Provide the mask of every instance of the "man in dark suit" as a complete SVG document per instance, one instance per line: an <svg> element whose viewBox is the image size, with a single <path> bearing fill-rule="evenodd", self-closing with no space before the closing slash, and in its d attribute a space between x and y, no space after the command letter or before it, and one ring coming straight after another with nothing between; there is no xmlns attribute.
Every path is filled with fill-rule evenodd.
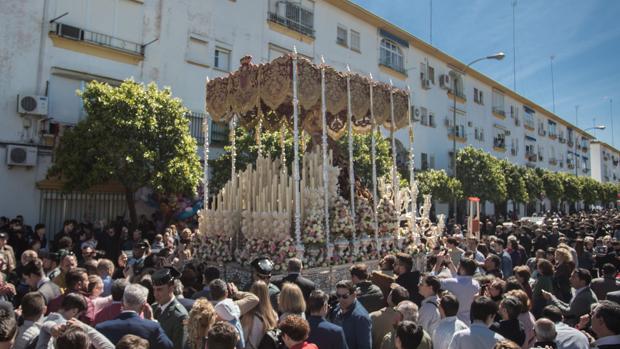
<svg viewBox="0 0 620 349"><path fill-rule="evenodd" d="M614 265L610 263L603 264L603 277L593 279L590 285L591 288L596 295L599 300L602 300L606 299L606 295L610 292L616 291L620 290L620 283L615 277L617 273L617 269Z"/></svg>
<svg viewBox="0 0 620 349"><path fill-rule="evenodd" d="M273 283L281 290L283 285L286 282L293 283L300 287L304 296L304 299L307 301L311 292L315 290L316 286L314 282L302 276L301 273L303 267L301 259L296 258L292 258L288 260L288 265L287 270L289 274L278 280Z"/></svg>
<svg viewBox="0 0 620 349"><path fill-rule="evenodd" d="M399 285L405 287L409 293L410 300L415 302L419 307L423 298L419 293L420 271L412 271L413 265L413 258L408 254L400 252L396 256L396 262L394 268L394 272L398 276L395 282Z"/></svg>
<svg viewBox="0 0 620 349"><path fill-rule="evenodd" d="M618 291L608 292L606 296L606 300L612 301L616 303L620 304L620 290Z"/></svg>
<svg viewBox="0 0 620 349"><path fill-rule="evenodd" d="M366 264L361 263L350 266L351 281L355 284L357 291L357 299L369 313L382 309L387 304L384 300L383 294L380 288L369 280L368 268Z"/></svg>
<svg viewBox="0 0 620 349"><path fill-rule="evenodd" d="M338 326L327 321L325 318L328 312L329 307L328 302L329 296L324 292L320 290L311 291L307 304L310 315L308 318L308 322L310 326L310 334L307 340L309 343L313 343L322 349L348 349L347 343L345 337L342 327Z"/></svg>
<svg viewBox="0 0 620 349"><path fill-rule="evenodd" d="M173 343L175 349L181 349L186 346L187 338L187 333L183 322L188 318L188 312L178 301L174 295L175 281L180 275L178 271L171 267L165 267L155 272L152 277L154 296L156 302L153 306L154 316Z"/></svg>
<svg viewBox="0 0 620 349"><path fill-rule="evenodd" d="M220 271L216 267L210 266L204 270L203 279L204 286L202 290L198 291L192 295L192 299L205 298L211 300L210 290L209 287L209 283L214 280L220 278Z"/></svg>
<svg viewBox="0 0 620 349"><path fill-rule="evenodd" d="M592 279L589 271L582 268L577 268L572 272L570 279L571 286L575 289L575 294L568 304L558 299L550 293L543 291L543 296L553 304L560 308L565 317L565 322L572 326L576 325L582 315L590 314L591 305L599 301L593 291L591 290L590 285Z"/></svg>
<svg viewBox="0 0 620 349"><path fill-rule="evenodd" d="M51 300L60 296L61 294L60 288L44 275L42 260L36 259L25 264L22 269L22 275L26 283L32 291L38 291L43 295L46 305L50 303Z"/></svg>
<svg viewBox="0 0 620 349"><path fill-rule="evenodd" d="M97 325L96 329L106 337L113 343L117 343L122 337L128 334L135 335L148 340L151 349L173 349L173 344L158 322L153 321L153 314L147 302L148 293L148 289L138 284L131 284L125 288L123 299L123 310L119 316L115 319L103 322ZM145 313L145 319L140 318L139 313Z"/></svg>

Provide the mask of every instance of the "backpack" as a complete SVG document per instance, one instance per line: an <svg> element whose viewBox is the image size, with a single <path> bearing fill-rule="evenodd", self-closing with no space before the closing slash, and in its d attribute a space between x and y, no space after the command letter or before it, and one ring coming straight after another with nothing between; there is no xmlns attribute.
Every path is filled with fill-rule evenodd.
<svg viewBox="0 0 620 349"><path fill-rule="evenodd" d="M282 333L278 328L267 331L261 340L260 345L259 343L258 349L287 349L282 339Z"/></svg>

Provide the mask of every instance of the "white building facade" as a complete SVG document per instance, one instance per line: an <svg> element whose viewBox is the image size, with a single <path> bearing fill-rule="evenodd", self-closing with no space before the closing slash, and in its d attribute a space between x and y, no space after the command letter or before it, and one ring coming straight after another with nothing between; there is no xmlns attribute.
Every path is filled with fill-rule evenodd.
<svg viewBox="0 0 620 349"><path fill-rule="evenodd" d="M0 129L0 146L7 150L0 152L0 188L7 198L0 203L0 215L12 216L23 214L28 222L43 221L57 227L63 217L89 221L124 213L117 188L105 187L93 189L89 196L60 194L58 181L44 179L52 159L52 150L64 131L85 117L77 92L93 79L116 84L129 77L142 82L155 82L161 87L170 86L174 96L181 98L192 112L192 134L201 140L201 121L204 114L204 85L206 76L215 77L236 69L240 58L249 54L255 63L269 61L296 48L300 54L318 63L323 55L327 63L340 70L350 69L412 91L413 114L416 119L414 149L417 169L436 168L451 171L452 138L456 138L457 150L469 144L520 165L546 168L553 171L575 172L579 175L594 175L591 136L550 112L397 27L356 5L344 0L289 1L265 0L25 0L0 3L0 19L8 29L0 32L0 113L3 125ZM225 126L213 124L211 136L216 147L226 143L227 133ZM409 147L406 130L396 134L405 148ZM456 127L452 124L454 99L456 103ZM608 146L608 151L618 156L618 151ZM617 181L617 160L613 172Z"/></svg>

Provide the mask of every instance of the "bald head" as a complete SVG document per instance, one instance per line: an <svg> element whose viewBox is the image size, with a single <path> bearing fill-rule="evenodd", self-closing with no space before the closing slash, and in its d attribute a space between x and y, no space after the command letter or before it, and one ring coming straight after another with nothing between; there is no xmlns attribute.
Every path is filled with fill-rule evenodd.
<svg viewBox="0 0 620 349"><path fill-rule="evenodd" d="M537 340L541 342L554 342L557 334L555 327L555 323L550 320L545 318L540 318L535 322L535 326L534 328L536 335Z"/></svg>

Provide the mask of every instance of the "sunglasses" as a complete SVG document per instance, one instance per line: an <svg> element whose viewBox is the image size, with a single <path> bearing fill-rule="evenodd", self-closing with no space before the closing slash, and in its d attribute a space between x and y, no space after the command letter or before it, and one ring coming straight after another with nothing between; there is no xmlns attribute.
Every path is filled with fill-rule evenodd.
<svg viewBox="0 0 620 349"><path fill-rule="evenodd" d="M350 295L348 294L336 294L337 298L340 299L345 299L345 300L349 298Z"/></svg>

